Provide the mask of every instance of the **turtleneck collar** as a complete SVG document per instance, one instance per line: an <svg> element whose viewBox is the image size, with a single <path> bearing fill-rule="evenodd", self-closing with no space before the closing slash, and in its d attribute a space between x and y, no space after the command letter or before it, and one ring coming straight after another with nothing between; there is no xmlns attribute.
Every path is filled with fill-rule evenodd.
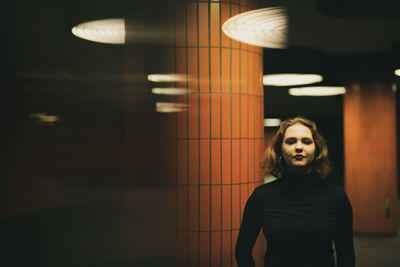
<svg viewBox="0 0 400 267"><path fill-rule="evenodd" d="M311 172L306 174L296 175L298 174L288 173L289 172L285 173L283 178L287 180L289 182L295 184L302 184L306 185L308 184L312 184L318 181L319 180L314 173Z"/></svg>

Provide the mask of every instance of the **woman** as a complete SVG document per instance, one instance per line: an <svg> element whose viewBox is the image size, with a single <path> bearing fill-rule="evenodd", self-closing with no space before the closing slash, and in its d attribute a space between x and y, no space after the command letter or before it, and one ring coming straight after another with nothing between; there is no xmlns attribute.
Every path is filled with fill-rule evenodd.
<svg viewBox="0 0 400 267"><path fill-rule="evenodd" d="M252 251L261 227L267 243L267 250L265 256L264 267L335 267L355 267L355 261L353 243L352 216L352 207L344 191L338 187L331 184L324 179L331 171L331 165L328 159L327 147L323 138L318 132L315 123L303 117L295 117L282 122L278 131L265 151L262 167L264 171L278 178L274 181L257 187L247 201L244 211L236 246L236 259L239 267L255 266L252 256ZM335 257L332 243L334 243L336 253Z"/></svg>

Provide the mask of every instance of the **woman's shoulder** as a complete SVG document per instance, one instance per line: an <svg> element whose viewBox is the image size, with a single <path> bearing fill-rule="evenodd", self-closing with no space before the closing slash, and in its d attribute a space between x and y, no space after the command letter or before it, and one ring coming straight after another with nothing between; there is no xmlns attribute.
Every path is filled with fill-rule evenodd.
<svg viewBox="0 0 400 267"><path fill-rule="evenodd" d="M267 203L276 196L278 191L281 191L277 188L280 188L279 185L281 182L280 178L278 178L271 181L269 181L260 185L259 185L254 189L249 198L250 202L255 203L257 203L262 205L264 205L260 203Z"/></svg>
<svg viewBox="0 0 400 267"><path fill-rule="evenodd" d="M264 184L257 186L254 191L256 193L263 193L267 191L272 190L275 188L279 187L279 186L282 182L282 178L278 178L271 176L266 176L264 182Z"/></svg>
<svg viewBox="0 0 400 267"><path fill-rule="evenodd" d="M333 181L329 179L324 179L324 184L328 187L330 191L338 195L343 195L345 192L343 187L338 185L338 184Z"/></svg>
<svg viewBox="0 0 400 267"><path fill-rule="evenodd" d="M327 187L328 187L330 192L336 203L341 204L345 202L346 204L348 201L348 197L343 186L341 186L330 181L326 181Z"/></svg>

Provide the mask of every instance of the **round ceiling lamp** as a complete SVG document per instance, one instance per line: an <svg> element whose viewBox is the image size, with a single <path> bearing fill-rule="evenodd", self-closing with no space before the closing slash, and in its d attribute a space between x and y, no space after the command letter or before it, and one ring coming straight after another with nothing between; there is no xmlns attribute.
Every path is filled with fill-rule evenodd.
<svg viewBox="0 0 400 267"><path fill-rule="evenodd" d="M148 80L152 82L183 82L187 80L186 75L173 73L169 73L171 74L149 74L147 77Z"/></svg>
<svg viewBox="0 0 400 267"><path fill-rule="evenodd" d="M80 24L72 28L72 33L76 36L83 39L95 42L110 44L125 44L125 20L120 18L116 18L114 19L108 19L91 21Z"/></svg>
<svg viewBox="0 0 400 267"><path fill-rule="evenodd" d="M222 26L223 32L229 37L235 40L252 45L270 48L285 48L287 44L287 32L288 24L287 13L285 9L281 7L268 7L270 8L265 8L253 10L236 15L228 19Z"/></svg>
<svg viewBox="0 0 400 267"><path fill-rule="evenodd" d="M53 115L48 115L45 113L30 113L29 116L30 118L34 118L37 119L39 124L49 124L51 125L60 120L59 116Z"/></svg>
<svg viewBox="0 0 400 267"><path fill-rule="evenodd" d="M188 104L169 102L156 102L156 112L165 113L169 113L186 111Z"/></svg>
<svg viewBox="0 0 400 267"><path fill-rule="evenodd" d="M281 123L281 120L277 118L266 118L268 119L264 119L264 127L279 127Z"/></svg>
<svg viewBox="0 0 400 267"><path fill-rule="evenodd" d="M396 76L400 76L400 69L396 69L394 72L394 73Z"/></svg>
<svg viewBox="0 0 400 267"><path fill-rule="evenodd" d="M323 76L316 74L300 74L292 73L290 74L276 74L264 75L263 78L263 84L265 85L278 86L288 86L299 85L310 84L320 82L323 80Z"/></svg>
<svg viewBox="0 0 400 267"><path fill-rule="evenodd" d="M288 91L289 95L296 96L331 96L336 95L345 94L346 90L344 87L330 86L313 86L315 87L310 87L290 88Z"/></svg>
<svg viewBox="0 0 400 267"><path fill-rule="evenodd" d="M191 92L187 89L183 88L152 88L152 90L151 90L153 94L162 95L185 95L190 93Z"/></svg>

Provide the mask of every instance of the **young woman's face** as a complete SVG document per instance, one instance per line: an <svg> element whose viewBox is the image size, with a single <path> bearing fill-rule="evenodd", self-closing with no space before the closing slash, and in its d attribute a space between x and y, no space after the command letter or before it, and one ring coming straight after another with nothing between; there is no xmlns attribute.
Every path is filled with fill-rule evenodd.
<svg viewBox="0 0 400 267"><path fill-rule="evenodd" d="M315 145L312 134L311 130L307 127L300 123L297 123L287 128L283 138L282 149L282 155L286 165L287 170L292 173L297 174L304 174L310 172L312 169L312 165L315 155Z"/></svg>

